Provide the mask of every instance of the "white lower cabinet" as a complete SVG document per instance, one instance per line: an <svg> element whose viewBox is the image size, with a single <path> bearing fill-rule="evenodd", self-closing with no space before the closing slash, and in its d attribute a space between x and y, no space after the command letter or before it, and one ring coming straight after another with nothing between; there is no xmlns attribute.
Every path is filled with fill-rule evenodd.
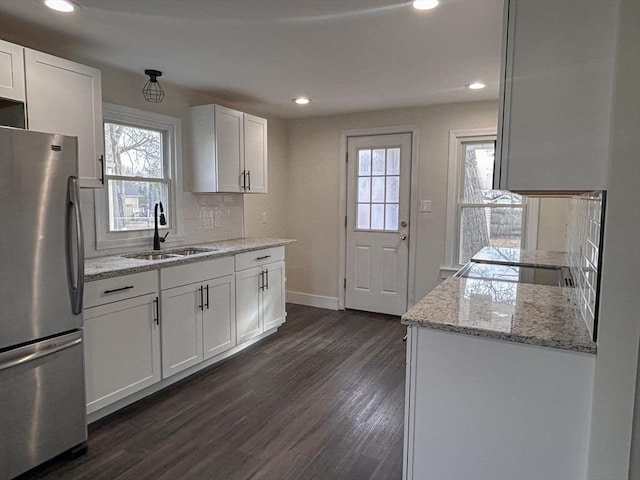
<svg viewBox="0 0 640 480"><path fill-rule="evenodd" d="M285 320L285 288L284 261L272 262L262 266L236 272L237 320L238 344L246 341L266 331L282 324Z"/></svg>
<svg viewBox="0 0 640 480"><path fill-rule="evenodd" d="M168 268L161 271L161 322L162 344L162 377L166 378L226 351L236 345L236 327L234 261L233 257L222 258Z"/></svg>
<svg viewBox="0 0 640 480"><path fill-rule="evenodd" d="M435 479L440 480L485 479L497 480L586 479L595 355L441 331L411 325L408 330L406 379L403 480Z"/></svg>
<svg viewBox="0 0 640 480"><path fill-rule="evenodd" d="M160 381L160 331L158 323L158 297L154 293L84 309L85 368L87 405L87 413L91 413L99 409Z"/></svg>
<svg viewBox="0 0 640 480"><path fill-rule="evenodd" d="M162 315L162 377L165 378L203 361L201 295L200 291L202 284L198 283L161 291Z"/></svg>

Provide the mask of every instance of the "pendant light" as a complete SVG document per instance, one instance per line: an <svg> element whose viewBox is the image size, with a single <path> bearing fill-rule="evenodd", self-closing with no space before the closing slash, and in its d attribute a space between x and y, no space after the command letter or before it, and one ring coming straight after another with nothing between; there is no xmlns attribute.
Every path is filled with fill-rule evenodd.
<svg viewBox="0 0 640 480"><path fill-rule="evenodd" d="M152 103L160 103L164 99L165 93L162 88L157 79L157 77L162 76L162 72L157 70L150 69L146 69L145 74L149 76L149 80L147 82L144 86L142 90L143 95L146 101Z"/></svg>

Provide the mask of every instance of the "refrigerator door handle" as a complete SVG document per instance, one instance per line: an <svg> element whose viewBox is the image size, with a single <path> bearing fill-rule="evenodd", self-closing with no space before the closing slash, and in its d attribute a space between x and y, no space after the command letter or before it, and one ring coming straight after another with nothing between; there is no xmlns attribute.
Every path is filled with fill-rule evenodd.
<svg viewBox="0 0 640 480"><path fill-rule="evenodd" d="M73 314L77 315L82 312L84 283L84 246L83 229L79 198L79 186L77 177L71 176L68 180L68 204L69 210L68 215L66 240L68 280L71 297L72 309ZM74 250L74 242L76 255L75 262L76 269L75 276L73 272L74 262L72 257ZM71 213L75 218L75 236L73 225L70 218Z"/></svg>
<svg viewBox="0 0 640 480"><path fill-rule="evenodd" d="M52 339L35 345L31 345L17 349L19 353L9 351L0 356L0 371L15 367L41 358L69 348L82 343L82 336L78 333L74 333L62 339ZM2 358L6 356L7 358Z"/></svg>

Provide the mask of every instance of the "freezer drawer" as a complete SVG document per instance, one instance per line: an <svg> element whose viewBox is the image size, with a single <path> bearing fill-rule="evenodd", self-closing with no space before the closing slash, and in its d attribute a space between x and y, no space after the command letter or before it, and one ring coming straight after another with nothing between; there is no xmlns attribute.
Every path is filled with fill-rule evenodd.
<svg viewBox="0 0 640 480"><path fill-rule="evenodd" d="M87 437L86 424L84 382L82 332L77 331L44 341L0 353L0 441L0 479L11 478L85 441Z"/></svg>

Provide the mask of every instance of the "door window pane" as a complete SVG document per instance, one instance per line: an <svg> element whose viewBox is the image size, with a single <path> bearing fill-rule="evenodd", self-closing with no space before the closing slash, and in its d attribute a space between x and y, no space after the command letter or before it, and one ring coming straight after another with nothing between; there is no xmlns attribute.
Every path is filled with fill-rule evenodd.
<svg viewBox="0 0 640 480"><path fill-rule="evenodd" d="M373 152L373 160L372 175L385 175L385 149L374 149Z"/></svg>
<svg viewBox="0 0 640 480"><path fill-rule="evenodd" d="M372 202L384 202L385 194L385 177L372 177Z"/></svg>
<svg viewBox="0 0 640 480"><path fill-rule="evenodd" d="M384 204L371 204L371 229L378 230L384 230L384 215L385 211L384 208Z"/></svg>
<svg viewBox="0 0 640 480"><path fill-rule="evenodd" d="M362 177L358 179L358 202L362 203L363 202L371 202L371 181L370 177Z"/></svg>
<svg viewBox="0 0 640 480"><path fill-rule="evenodd" d="M361 150L358 152L359 172L359 176L367 175L371 175L371 150Z"/></svg>
<svg viewBox="0 0 640 480"><path fill-rule="evenodd" d="M386 207L385 226L385 230L394 231L398 231L398 216L399 204L387 204Z"/></svg>
<svg viewBox="0 0 640 480"><path fill-rule="evenodd" d="M386 177L386 202L391 203L399 203L399 184L400 180L398 176Z"/></svg>
<svg viewBox="0 0 640 480"><path fill-rule="evenodd" d="M358 204L357 225L357 229L370 229L370 204Z"/></svg>
<svg viewBox="0 0 640 480"><path fill-rule="evenodd" d="M400 148L392 148L387 150L387 172L386 170L387 175L400 175Z"/></svg>

